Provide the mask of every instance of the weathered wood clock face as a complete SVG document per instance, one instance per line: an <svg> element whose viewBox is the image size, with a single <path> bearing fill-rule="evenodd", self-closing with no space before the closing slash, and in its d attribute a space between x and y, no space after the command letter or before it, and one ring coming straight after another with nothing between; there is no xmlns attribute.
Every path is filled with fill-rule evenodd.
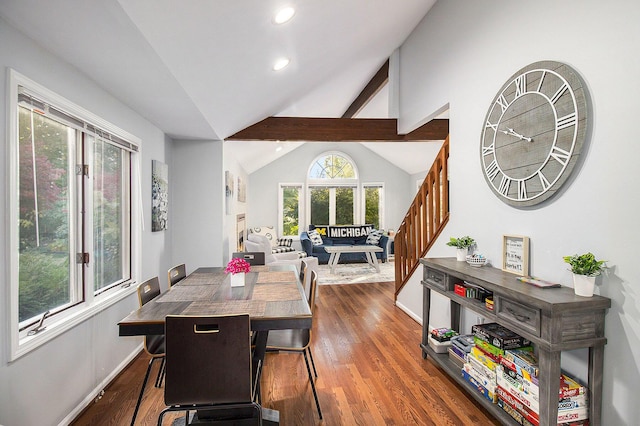
<svg viewBox="0 0 640 426"><path fill-rule="evenodd" d="M567 180L583 150L587 137L588 112L586 87L577 72L567 65L552 61L535 62L520 70L507 80L492 102L486 116L482 133L480 155L485 179L494 193L507 204L518 207L527 207L535 205L551 197Z"/></svg>

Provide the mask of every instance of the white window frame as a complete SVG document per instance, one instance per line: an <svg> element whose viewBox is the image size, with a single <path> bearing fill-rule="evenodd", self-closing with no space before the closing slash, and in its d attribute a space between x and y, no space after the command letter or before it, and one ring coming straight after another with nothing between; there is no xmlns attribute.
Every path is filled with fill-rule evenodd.
<svg viewBox="0 0 640 426"><path fill-rule="evenodd" d="M6 163L8 190L8 214L5 220L5 226L7 238L5 245L8 263L5 273L5 282L9 283L9 296L5 307L9 317L9 361L13 361L35 349L135 292L141 263L142 204L141 200L140 171L141 152L131 151L131 279L117 287L94 296L91 279L86 281L84 291L84 301L45 320L46 329L32 336L19 332L19 260L18 201L19 197L18 182L18 86L24 86L31 93L50 103L68 114L78 118L129 142L137 148L141 145L140 139L121 129L17 72L9 68L8 73L6 102L7 106L7 139L8 153ZM77 233L70 231L70 238L77 239ZM77 291L84 290L78 287Z"/></svg>
<svg viewBox="0 0 640 426"><path fill-rule="evenodd" d="M362 184L361 211L360 220L362 224L366 224L366 188L373 187L380 188L379 209L379 229L386 229L385 214L385 187L384 182L368 182Z"/></svg>
<svg viewBox="0 0 640 426"><path fill-rule="evenodd" d="M284 228L283 224L284 216L283 208L284 196L283 194L284 188L289 188L294 187L299 189L298 208L298 212L299 232L302 232L305 228L305 205L304 201L305 199L305 185L302 183L279 183L278 202L278 232L280 236L291 238L299 238L299 235L295 236L288 236L284 235Z"/></svg>

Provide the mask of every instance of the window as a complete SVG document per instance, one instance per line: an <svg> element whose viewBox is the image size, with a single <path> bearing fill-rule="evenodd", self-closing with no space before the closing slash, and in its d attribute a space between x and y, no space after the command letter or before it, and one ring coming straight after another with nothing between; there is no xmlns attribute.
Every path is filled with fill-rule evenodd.
<svg viewBox="0 0 640 426"><path fill-rule="evenodd" d="M10 204L11 218L10 239L12 353L12 360L53 337L71 325L71 319L79 321L101 308L118 293L128 294L133 290L125 288L133 281L133 235L138 231L132 219L137 211L134 200L133 167L137 158L137 146L130 142L131 136L12 71L10 89L11 95L10 122L17 125L10 129L11 160L10 192L15 203ZM41 334L37 327L44 317L46 327Z"/></svg>
<svg viewBox="0 0 640 426"><path fill-rule="evenodd" d="M382 228L384 222L382 216L384 201L382 184L363 184L364 194L363 200L364 206L364 224L373 224L376 229Z"/></svg>
<svg viewBox="0 0 640 426"><path fill-rule="evenodd" d="M280 213L281 235L287 237L298 236L300 231L300 223L302 199L302 184L280 184Z"/></svg>
<svg viewBox="0 0 640 426"><path fill-rule="evenodd" d="M340 153L327 153L313 161L308 174L310 223L320 225L347 225L356 223L357 215L357 194L358 180L357 171L352 160Z"/></svg>

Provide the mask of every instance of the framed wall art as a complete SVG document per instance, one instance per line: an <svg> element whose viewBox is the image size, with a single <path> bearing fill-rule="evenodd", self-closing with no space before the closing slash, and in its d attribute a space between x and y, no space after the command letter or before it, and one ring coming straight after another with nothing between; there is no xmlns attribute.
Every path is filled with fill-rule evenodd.
<svg viewBox="0 0 640 426"><path fill-rule="evenodd" d="M503 249L502 270L522 276L529 276L529 238L525 236L509 235L503 235Z"/></svg>
<svg viewBox="0 0 640 426"><path fill-rule="evenodd" d="M168 165L157 160L152 160L152 232L167 230L168 214Z"/></svg>

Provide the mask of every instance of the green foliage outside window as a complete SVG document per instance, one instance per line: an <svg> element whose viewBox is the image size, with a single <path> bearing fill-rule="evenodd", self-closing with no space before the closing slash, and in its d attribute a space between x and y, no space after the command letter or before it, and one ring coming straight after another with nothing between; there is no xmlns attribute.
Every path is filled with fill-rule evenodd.
<svg viewBox="0 0 640 426"><path fill-rule="evenodd" d="M365 187L365 224L373 224L376 229L380 229L380 188L376 187Z"/></svg>
<svg viewBox="0 0 640 426"><path fill-rule="evenodd" d="M299 200L300 192L298 187L285 187L283 190L283 236L291 236L298 235L299 231Z"/></svg>

